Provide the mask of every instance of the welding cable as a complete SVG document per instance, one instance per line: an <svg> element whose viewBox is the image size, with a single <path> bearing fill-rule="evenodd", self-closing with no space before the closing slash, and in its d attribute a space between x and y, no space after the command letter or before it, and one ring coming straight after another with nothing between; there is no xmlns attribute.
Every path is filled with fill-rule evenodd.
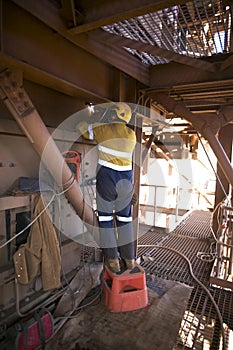
<svg viewBox="0 0 233 350"><path fill-rule="evenodd" d="M64 193L69 190L69 188L73 185L74 181L74 179L71 184L65 190L58 193L52 192L54 193L52 197L48 203L47 204L35 218L21 231L16 235L6 242L0 247L1 248L8 244L11 241L17 237L30 227L47 209L53 201L56 195L60 204L59 197L57 197L61 195ZM19 317L24 317L31 313L31 312L36 310L39 307L35 307L34 309L27 311L29 312L23 313L21 312L19 306L19 296L18 281L16 277L15 278L15 284L16 304L16 311ZM67 287L68 285L71 290L69 283L67 283ZM69 181L70 183L70 178Z"/></svg>
<svg viewBox="0 0 233 350"><path fill-rule="evenodd" d="M0 247L0 249L4 247L12 241L19 236L24 232L43 214L51 204L56 196L55 194L54 194L48 203L34 219L23 229L18 233L11 238L3 244Z"/></svg>
<svg viewBox="0 0 233 350"><path fill-rule="evenodd" d="M225 243L221 241L217 238L217 235L214 231L212 227L213 221L213 217L215 212L218 210L217 217L218 224L220 227L219 216L219 210L220 206L224 204L225 199L222 200L222 201L218 203L218 204L215 208L212 214L210 224L210 229L215 240L215 242L221 245L225 246L229 248L233 248L233 245ZM219 232L219 227L218 230Z"/></svg>
<svg viewBox="0 0 233 350"><path fill-rule="evenodd" d="M83 193L82 210L81 217L83 218L82 221L82 243L80 261L80 263L82 259L83 265L83 286L84 286L86 282L86 278L84 266L84 256L85 258L84 247L85 243L84 236L85 224L84 226L85 218L85 190L83 187ZM85 165L84 161L85 153L85 147L83 142L82 144L82 148L81 167L81 174L82 182L84 181ZM94 225L94 214L93 216L93 227Z"/></svg>
<svg viewBox="0 0 233 350"><path fill-rule="evenodd" d="M49 202L47 204L35 218L22 230L13 237L0 246L0 249L7 245L8 244L13 240L19 236L24 232L37 221L39 217L44 213L54 200L57 196L57 198L69 190L73 185L75 181L75 176L72 174L71 178L67 181L65 185L69 184L67 188L62 191L58 193L57 193L53 191L53 195ZM16 303L16 311L19 317L23 317L28 316L31 312L37 310L38 306L33 309L28 311L29 312L23 313L21 312L19 306L19 298L18 281L16 277L15 278L15 283ZM70 290L71 288L68 282L67 285L68 286ZM49 300L52 299L53 301L54 297L53 295ZM71 184L68 183L72 180ZM76 292L75 292L71 294L76 294ZM64 293L64 287L62 290L63 290ZM81 290L77 291L78 292Z"/></svg>
<svg viewBox="0 0 233 350"><path fill-rule="evenodd" d="M201 260L210 263L208 262L213 262L215 259L217 255L216 249L213 249L213 244L214 246L215 242L212 242L211 245L210 249L210 253L204 252L198 252L196 256Z"/></svg>
<svg viewBox="0 0 233 350"><path fill-rule="evenodd" d="M58 196L59 196L65 193L72 187L75 182L76 178L75 180L75 176L74 173L71 173L71 175L69 179L64 183L61 185L58 186L65 188L63 187L67 187L66 186L68 187L64 189L64 190L57 193L55 194Z"/></svg>
<svg viewBox="0 0 233 350"><path fill-rule="evenodd" d="M212 295L208 289L195 275L193 271L192 265L190 261L187 256L186 256L182 253L174 249L168 247L157 245L142 245L140 246L147 247L152 247L156 248L163 249L170 251L181 256L188 264L190 273L192 277L201 287L201 288L205 290L205 291L209 297L214 307L218 317L220 323L222 335L222 350L227 350L226 345L226 340L224 331L222 315L221 314L219 308Z"/></svg>
<svg viewBox="0 0 233 350"><path fill-rule="evenodd" d="M96 304L93 303L100 298L102 294L103 288L102 284L101 284L95 296L95 293L94 296L87 297L83 300L85 301L85 299L89 299L91 301L86 302L86 303L75 308L71 311L70 311L68 315L62 316L58 316L60 317L55 318L55 322L59 321L60 320L64 320L76 318L80 315L79 314L73 315L72 315L73 313L81 310L85 308L86 307L98 305L100 301Z"/></svg>
<svg viewBox="0 0 233 350"><path fill-rule="evenodd" d="M226 198L225 197L222 201L217 204L212 213L210 223L210 228L213 236L216 242L218 242L217 235L214 231L212 227L213 225L213 218L215 213L217 212L217 219L218 225L220 225L219 218L219 208L224 202Z"/></svg>
<svg viewBox="0 0 233 350"><path fill-rule="evenodd" d="M39 309L37 308L43 308L47 305L53 302L64 294L64 290L59 290L49 294L46 298L41 304L37 305L36 306L25 313L23 313L20 311L19 304L19 298L20 300L18 285L18 281L15 276L15 286L16 304L16 311L19 316L20 317L24 317Z"/></svg>
<svg viewBox="0 0 233 350"><path fill-rule="evenodd" d="M144 98L144 94L142 92L141 96L139 96L137 103L137 105L139 105L143 99Z"/></svg>
<svg viewBox="0 0 233 350"><path fill-rule="evenodd" d="M58 204L59 222L58 233L59 231L59 241L60 253L61 251L62 244L61 239L61 232L63 231L62 227L61 214L61 204L59 196L61 195L71 188L75 180L75 177L73 173L72 174L71 178L66 182L67 183L62 185L63 187L67 185L69 186L63 191L58 194L57 199ZM75 294L76 294L80 293L82 289L85 285L85 269L83 269L83 278L82 280L83 282L81 286L75 290L72 288L67 278L62 263L61 265L62 275L68 288L68 292L67 290L66 293L72 295L72 302L74 307L75 298ZM83 202L81 214L81 218L83 218L83 232L81 233L84 233L84 220L85 204L85 200L83 197ZM81 165L82 163L81 170L82 178L84 178L84 171L83 160L83 156L81 159ZM84 251L82 247L82 257L84 263ZM85 243L83 238L82 246L84 247ZM82 153L83 155L84 153L84 147ZM94 220L93 222L93 227L94 225ZM71 311L74 312L74 310ZM71 183L69 182L72 181Z"/></svg>
<svg viewBox="0 0 233 350"><path fill-rule="evenodd" d="M61 198L57 197L58 206L59 220L58 234L59 244L60 255L62 256L62 244L61 235L62 229L61 212L61 204L60 199ZM67 294L71 294L73 297L73 304L74 302L74 295L80 292L83 286L82 286L76 290L73 290L66 276L62 262L61 260L61 267L62 275L65 281L66 285L68 288L69 292L66 291ZM62 288L64 289L64 287L62 284Z"/></svg>
<svg viewBox="0 0 233 350"><path fill-rule="evenodd" d="M63 326L67 320L72 319L74 319L80 316L80 312L78 311L81 311L86 307L94 305L97 305L93 303L100 298L102 294L103 288L103 273L102 271L101 278L101 283L98 291L94 297L91 297L89 302L75 308L75 307L70 311L68 315L62 316L60 316L54 319L55 323L59 321L61 321L57 328L56 328L52 337L50 340L54 339L54 338L58 332ZM78 314L72 315L75 311L79 313Z"/></svg>
<svg viewBox="0 0 233 350"><path fill-rule="evenodd" d="M85 270L84 272L84 276L82 285L76 290L73 290L67 278L62 264L61 263L62 274L64 278L66 284L68 288L69 292L66 291L67 294L71 294L73 298L73 306L74 304L74 297L76 293L77 295L81 291L85 284ZM59 234L59 241L60 253L61 251L62 244L61 239L62 226L61 217L61 204L60 199L61 198L57 197L58 203L59 221L59 226L58 230ZM59 197L62 193L65 193L73 184L75 180L75 176L73 176L73 180L71 184L69 185L67 189L59 193ZM83 218L84 216L84 208L85 204L83 204L81 217ZM84 223L83 225L83 233L84 231ZM67 181L67 182L68 183L70 180ZM71 178L72 180L72 177Z"/></svg>
<svg viewBox="0 0 233 350"><path fill-rule="evenodd" d="M58 196L59 196L63 194L69 190L71 188L75 181L75 177L73 175L68 181L72 180L72 183L64 190L58 193L55 193L53 190L53 195L49 202L47 204L35 218L25 227L19 232L1 245L0 248L0 249L4 247L19 236L34 224L38 219L47 209L51 204L57 195Z"/></svg>

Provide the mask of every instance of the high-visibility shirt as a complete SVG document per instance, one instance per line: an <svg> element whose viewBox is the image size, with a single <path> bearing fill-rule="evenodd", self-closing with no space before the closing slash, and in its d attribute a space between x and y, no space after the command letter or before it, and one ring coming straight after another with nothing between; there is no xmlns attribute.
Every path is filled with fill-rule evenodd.
<svg viewBox="0 0 233 350"><path fill-rule="evenodd" d="M88 125L88 129L83 135L84 137L97 142L98 153L99 157L98 162L99 164L110 168L118 171L131 170L132 168L132 156L136 143L136 137L135 132L131 129L124 123L118 123L94 124Z"/></svg>

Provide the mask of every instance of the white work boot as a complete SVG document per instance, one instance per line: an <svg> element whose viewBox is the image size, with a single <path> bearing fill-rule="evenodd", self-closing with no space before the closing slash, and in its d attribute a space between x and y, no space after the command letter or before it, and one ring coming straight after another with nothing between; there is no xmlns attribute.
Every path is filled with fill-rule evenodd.
<svg viewBox="0 0 233 350"><path fill-rule="evenodd" d="M106 259L106 262L105 263L108 268L113 272L116 273L116 272L120 272L120 266L119 259L117 258L115 259Z"/></svg>

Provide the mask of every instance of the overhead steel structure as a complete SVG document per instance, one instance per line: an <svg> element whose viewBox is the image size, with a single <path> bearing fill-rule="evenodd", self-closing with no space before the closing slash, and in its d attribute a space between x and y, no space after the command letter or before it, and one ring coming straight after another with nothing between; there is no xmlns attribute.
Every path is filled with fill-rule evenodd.
<svg viewBox="0 0 233 350"><path fill-rule="evenodd" d="M23 85L46 125L56 127L68 116L84 107L86 100L96 104L108 101L125 101L142 104L149 107L155 106L169 118L179 116L188 121L192 130L197 131L209 141L217 157L219 165L218 173L226 193L233 184L233 172L230 160L232 156L233 114L233 6L231 0L195 0L191 1L173 0L112 0L90 1L80 0L43 0L39 1L23 0L0 0L0 72L11 68L19 70L23 73ZM30 129L32 125L23 118L19 120L30 141L34 141ZM225 196L217 183L216 194L216 204ZM148 123L148 119L140 118L141 126ZM92 211L87 211L91 222L93 221ZM45 97L50 102L45 108L44 104ZM10 134L12 130L4 129L4 134ZM143 136L138 132L138 142ZM135 177L139 180L139 168ZM67 171L65 181L70 179Z"/></svg>

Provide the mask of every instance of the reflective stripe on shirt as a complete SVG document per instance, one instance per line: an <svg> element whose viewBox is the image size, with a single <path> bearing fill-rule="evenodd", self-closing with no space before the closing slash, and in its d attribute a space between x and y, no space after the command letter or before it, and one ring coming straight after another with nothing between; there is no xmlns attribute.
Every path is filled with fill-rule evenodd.
<svg viewBox="0 0 233 350"><path fill-rule="evenodd" d="M116 156L117 157L126 158L130 158L132 157L132 153L130 152L126 152L115 150L107 147L101 146L103 145L99 145L97 146L99 151L112 155Z"/></svg>
<svg viewBox="0 0 233 350"><path fill-rule="evenodd" d="M106 167L110 168L114 170L121 171L125 171L132 170L132 164L128 165L119 165L99 159L98 161L98 165L99 164Z"/></svg>

